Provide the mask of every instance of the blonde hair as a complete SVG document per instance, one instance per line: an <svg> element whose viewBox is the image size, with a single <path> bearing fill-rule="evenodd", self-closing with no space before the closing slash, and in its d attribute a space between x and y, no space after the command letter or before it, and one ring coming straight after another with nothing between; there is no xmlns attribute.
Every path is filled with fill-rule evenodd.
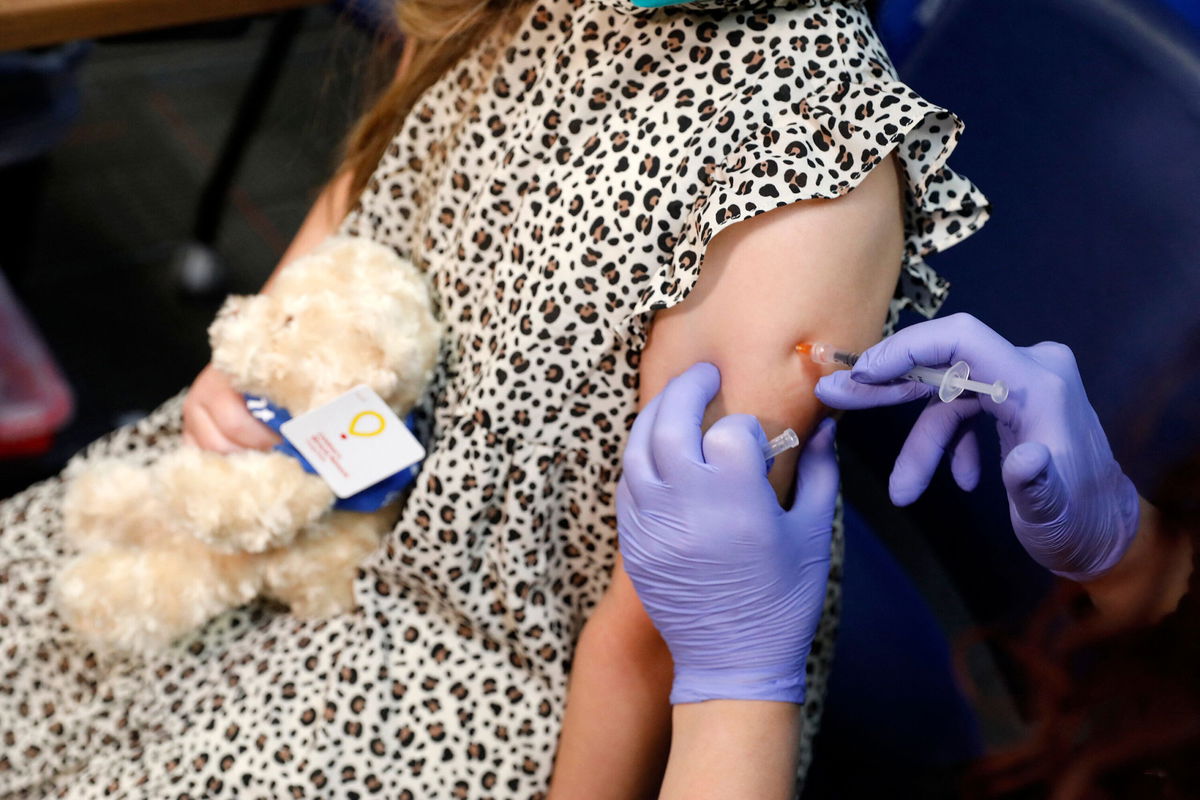
<svg viewBox="0 0 1200 800"><path fill-rule="evenodd" d="M530 0L399 0L396 5L396 17L405 38L404 48L413 48L409 65L402 75L395 75L373 104L354 126L347 140L341 171L351 173L351 197L357 197L367 185L376 165L419 96L492 31L511 19Z"/></svg>

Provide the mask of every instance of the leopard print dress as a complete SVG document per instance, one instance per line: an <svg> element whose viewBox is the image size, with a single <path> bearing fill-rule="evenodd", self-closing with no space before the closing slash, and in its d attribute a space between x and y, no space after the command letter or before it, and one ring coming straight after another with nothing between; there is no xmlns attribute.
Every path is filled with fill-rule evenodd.
<svg viewBox="0 0 1200 800"><path fill-rule="evenodd" d="M624 0L534 0L515 33L486 43L427 91L395 138L342 231L389 244L426 268L448 328L439 368L421 414L430 433L428 457L396 527L359 573L356 612L321 623L304 622L260 604L225 614L164 655L146 659L99 656L84 649L53 613L50 584L67 554L59 531L63 478L52 479L0 504L0 797L279 798L526 798L543 797L552 766L574 641L608 581L615 553L614 489L637 395L639 356L653 311L679 303L696 281L706 243L731 224L788 203L845 195L893 150L907 178L907 239L892 315L907 306L932 315L947 289L922 258L967 236L985 221L987 201L945 163L962 129L958 120L899 83L860 6L829 0L744 3L696 2L660 11L639 10ZM178 443L181 404L175 399L141 422L100 440L81 459L118 455L147 463ZM837 615L839 546L824 619L811 660L806 736L817 729Z"/></svg>

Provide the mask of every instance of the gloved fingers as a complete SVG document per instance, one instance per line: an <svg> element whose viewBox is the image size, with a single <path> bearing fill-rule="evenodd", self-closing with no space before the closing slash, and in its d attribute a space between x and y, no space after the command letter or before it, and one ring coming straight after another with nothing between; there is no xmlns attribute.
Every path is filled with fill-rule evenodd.
<svg viewBox="0 0 1200 800"><path fill-rule="evenodd" d="M1024 349L1028 356L1046 368L1065 378L1079 378L1078 366L1073 352L1067 345L1050 341L1044 341Z"/></svg>
<svg viewBox="0 0 1200 800"><path fill-rule="evenodd" d="M897 457L889 482L889 492L892 502L898 506L906 506L918 499L928 486L947 449L956 436L961 425L979 411L979 404L976 398L965 399L961 398L950 403L944 403L934 397L918 418Z"/></svg>
<svg viewBox="0 0 1200 800"><path fill-rule="evenodd" d="M853 379L860 382L878 384L899 378L915 366L937 367L965 360L972 368L972 378L990 382L998 379L1013 383L1022 366L1022 357L1014 346L990 328L969 314L960 313L948 317L920 323L901 330L865 351L852 370Z"/></svg>
<svg viewBox="0 0 1200 800"><path fill-rule="evenodd" d="M765 476L767 471L763 450L768 440L757 418L746 414L736 414L724 417L711 426L703 438L703 456L706 463L721 470L724 480L734 480L742 476Z"/></svg>
<svg viewBox="0 0 1200 800"><path fill-rule="evenodd" d="M630 491L640 497L642 486L661 485L662 481L654 461L651 443L651 436L662 397L660 393L636 416L623 456L623 474L630 484Z"/></svg>
<svg viewBox="0 0 1200 800"><path fill-rule="evenodd" d="M801 452L796 469L795 498L788 515L796 524L817 523L819 527L831 526L840 483L840 474L835 450L836 424L832 418L826 418L819 425Z"/></svg>
<svg viewBox="0 0 1200 800"><path fill-rule="evenodd" d="M720 388L720 374L715 366L701 361L671 380L661 394L661 401L651 433L651 451L660 476L668 483L674 483L696 467L704 463L702 445L702 422L707 407Z"/></svg>
<svg viewBox="0 0 1200 800"><path fill-rule="evenodd" d="M978 430L971 419L962 425L950 445L951 455L951 472L958 486L966 492L973 491L978 485L981 473L981 461L978 436Z"/></svg>
<svg viewBox="0 0 1200 800"><path fill-rule="evenodd" d="M1066 488L1055 466L1050 451L1040 442L1026 442L1015 447L1004 460L1002 467L1002 477L1014 512L1021 521L1031 525L1044 525L1058 520L1064 512L1067 499Z"/></svg>
<svg viewBox="0 0 1200 800"><path fill-rule="evenodd" d="M641 554L644 549L644 543L642 539L644 531L640 526L618 525L618 534L619 554ZM617 486L616 501L621 513L635 512L639 505L632 492L629 475L626 471L620 479Z"/></svg>
<svg viewBox="0 0 1200 800"><path fill-rule="evenodd" d="M830 407L845 410L856 410L901 404L928 397L937 391L933 387L914 381L906 381L881 385L873 385L859 382L852 379L850 371L841 370L821 378L816 385L815 394L820 401Z"/></svg>
<svg viewBox="0 0 1200 800"><path fill-rule="evenodd" d="M1061 408L1065 404L1081 399L1086 402L1086 393L1074 354L1068 346L1055 342L1046 341L1022 349L1027 360L1031 362L1037 373L1026 380L1028 396L1024 404L1031 407L1048 405Z"/></svg>

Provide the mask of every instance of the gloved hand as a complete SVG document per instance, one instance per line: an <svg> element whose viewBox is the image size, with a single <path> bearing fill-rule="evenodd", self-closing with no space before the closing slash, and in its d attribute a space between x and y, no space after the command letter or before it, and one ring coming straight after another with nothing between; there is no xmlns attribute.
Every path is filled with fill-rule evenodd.
<svg viewBox="0 0 1200 800"><path fill-rule="evenodd" d="M915 424L898 457L890 481L890 496L899 506L911 503L924 491L947 448L951 449L951 471L962 489L974 489L980 473L978 444L973 429L963 424L983 410L996 419L1003 461L1002 475L1008 494L1011 522L1021 543L1036 561L1054 573L1080 582L1098 577L1119 562L1139 528L1139 498L1136 490L1114 459L1107 438L1087 398L1072 352L1064 345L1048 342L1017 348L969 314L958 314L908 327L864 352L852 371L842 371L820 378L816 397L834 408L857 409L897 404L937 393L932 387L913 382L890 383L916 365L943 366L964 359L971 367L971 377L986 382L1004 380L1011 391L1003 404L967 392L949 404L933 398Z"/></svg>
<svg viewBox="0 0 1200 800"><path fill-rule="evenodd" d="M717 368L702 362L671 381L637 418L624 457L624 472L618 488L618 526L625 567L644 606L672 652L675 674L671 703L687 703L715 699L769 700L802 703L805 693L805 663L821 615L830 560L830 536L839 481L832 420L821 424L799 459L795 502L789 511L782 509L767 478L762 449L767 440L756 418L746 415L725 416L703 434L700 421L721 383Z"/></svg>

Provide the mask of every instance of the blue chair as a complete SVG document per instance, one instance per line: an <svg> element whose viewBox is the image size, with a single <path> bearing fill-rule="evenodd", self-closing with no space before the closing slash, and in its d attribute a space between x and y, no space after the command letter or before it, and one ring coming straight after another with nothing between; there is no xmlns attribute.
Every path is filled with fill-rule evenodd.
<svg viewBox="0 0 1200 800"><path fill-rule="evenodd" d="M985 230L932 262L954 285L944 313L969 310L1018 343L1055 339L1072 345L1096 409L1126 470L1147 495L1173 461L1200 448L1200 237L1200 37L1195 0L923 0L892 0L881 7L879 23L904 79L927 98L955 110L969 126L952 164L979 184L994 204L994 217ZM844 619L808 798L887 791L889 796L938 796L937 788L915 783L977 746L969 717L963 716L928 609L872 536L867 521L895 554L913 545L896 527L920 531L979 625L1015 631L1044 596L1050 578L1029 559L1010 532L994 437L983 437L986 473L980 488L968 496L943 472L920 502L900 512L889 509L885 489L894 458L920 407L850 414L839 427L848 501L863 513L848 513ZM896 784L872 784L862 773L907 759L911 767L887 773ZM913 716L909 686L920 705L934 710ZM942 736L962 736L957 752Z"/></svg>
<svg viewBox="0 0 1200 800"><path fill-rule="evenodd" d="M387 41L397 40L400 36L394 14L394 3L383 0L332 0L332 6L359 28L367 33Z"/></svg>
<svg viewBox="0 0 1200 800"><path fill-rule="evenodd" d="M974 712L959 688L952 666L950 646L932 610L861 514L847 504L845 511L846 550L842 584L842 615L834 652L833 669L825 699L825 714L815 742L814 757L803 800L855 797L955 797L960 770L982 752L982 738Z"/></svg>
<svg viewBox="0 0 1200 800"><path fill-rule="evenodd" d="M901 63L906 59L924 35L929 25L944 4L944 0L886 0L879 5L874 15L874 23L877 31L890 56L895 63Z"/></svg>
<svg viewBox="0 0 1200 800"><path fill-rule="evenodd" d="M39 50L0 53L0 167L6 167L38 158L51 150L67 133L80 111L80 96L76 75L91 48L89 42L73 42L58 47Z"/></svg>

